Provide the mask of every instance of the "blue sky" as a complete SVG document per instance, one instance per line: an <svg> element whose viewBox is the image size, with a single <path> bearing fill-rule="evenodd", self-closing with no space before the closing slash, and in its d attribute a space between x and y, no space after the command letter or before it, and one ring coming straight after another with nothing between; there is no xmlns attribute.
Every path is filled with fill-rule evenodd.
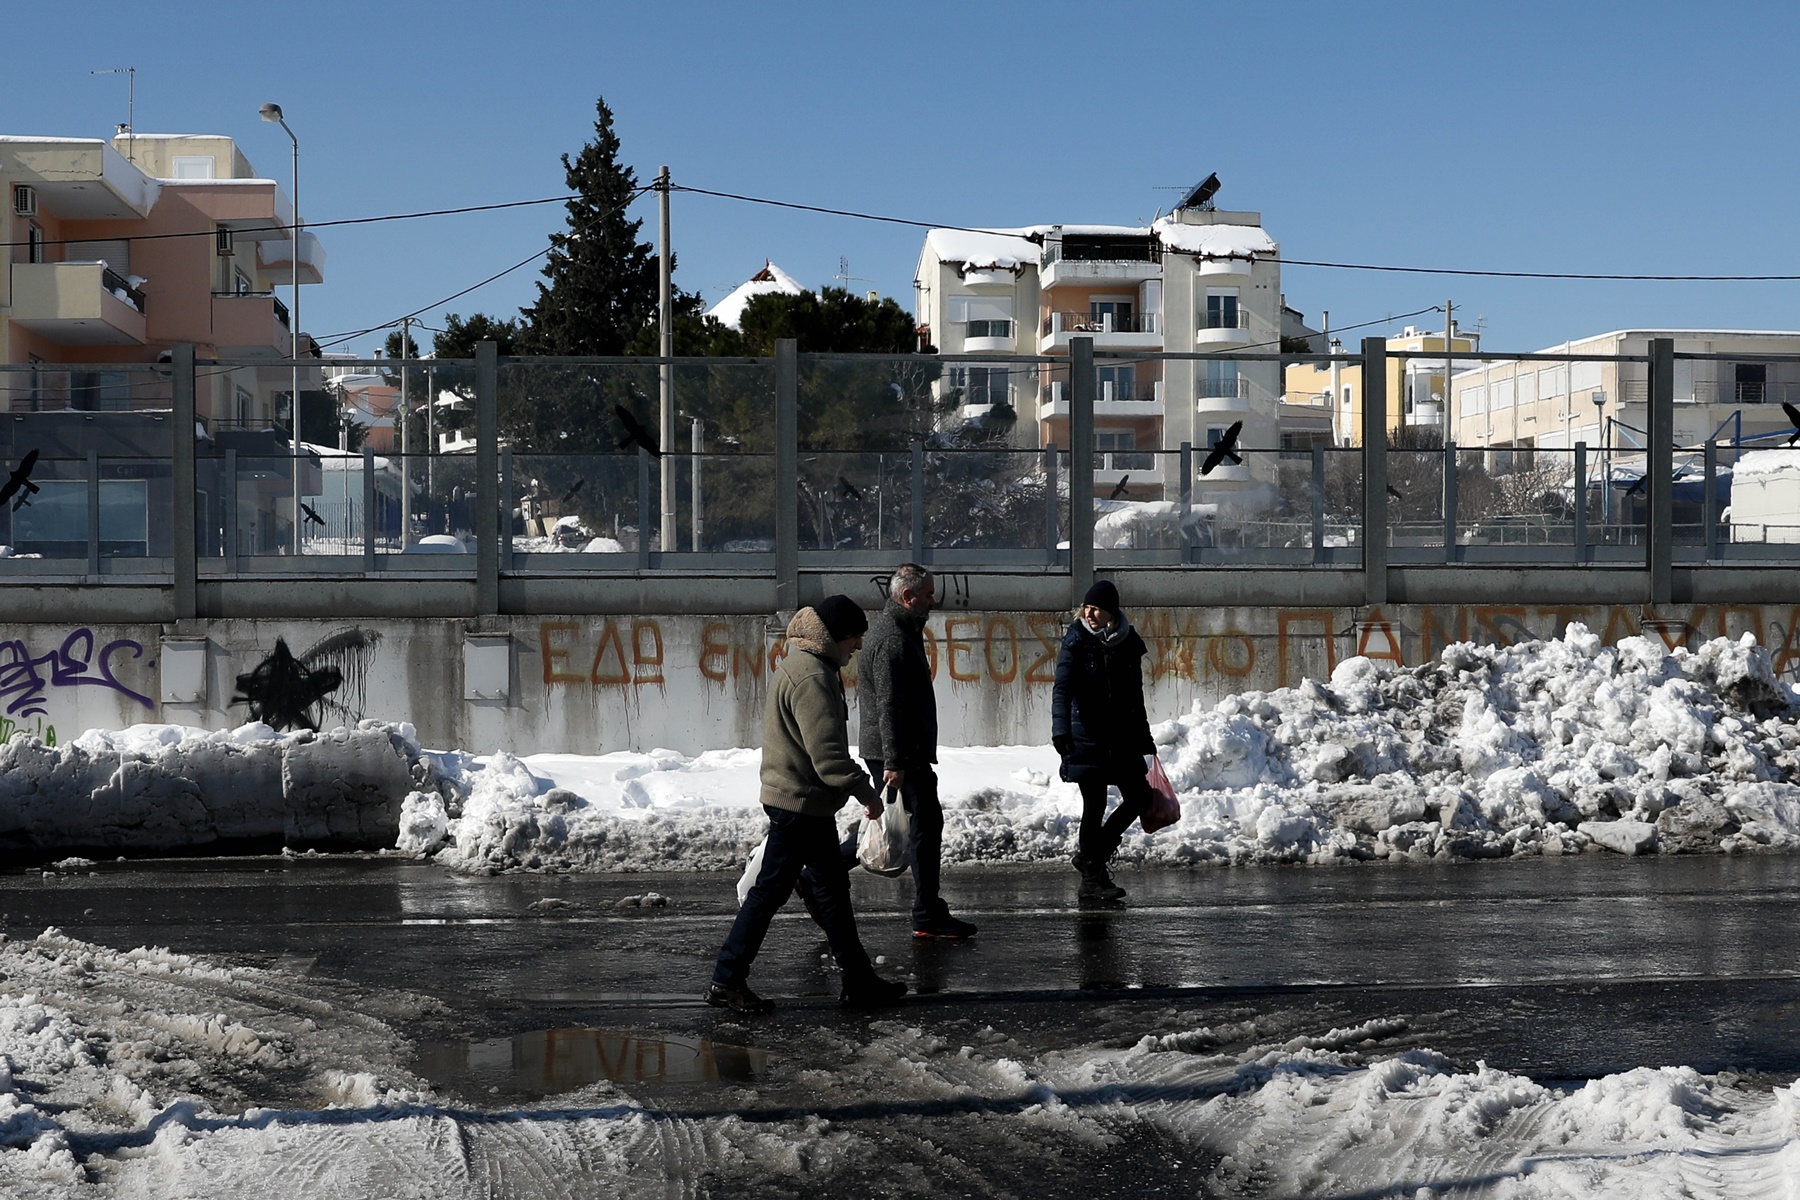
<svg viewBox="0 0 1800 1200"><path fill-rule="evenodd" d="M1132 8L1064 3L760 4L435 3L174 6L104 2L28 8L8 16L8 96L0 132L105 137L126 117L126 77L90 71L135 65L138 131L229 134L262 173L288 183L290 146L279 127L257 120L260 103L280 102L301 144L301 213L314 222L563 195L560 157L589 138L597 95L613 108L624 160L647 182L665 162L679 184L947 224L1143 223L1211 170L1221 175L1220 207L1257 210L1289 259L1517 271L1653 274L1800 274L1792 56L1800 12L1778 4L1143 4ZM1293 266L1282 274L1288 303L1339 328L1454 300L1463 325L1481 319L1487 348L1528 350L1622 326L1800 329L1800 283L1578 282L1400 274ZM304 293L305 327L323 340L433 305L421 319L436 326L445 310L510 316L535 298L536 264L445 305L434 303L543 249L562 208L548 206L318 231L329 252L327 282ZM847 259L854 289L876 289L909 307L922 230L677 194L673 220L679 285L715 302L770 258L812 288L832 283ZM633 209L654 239L654 199ZM373 334L337 347L364 352L380 344Z"/></svg>

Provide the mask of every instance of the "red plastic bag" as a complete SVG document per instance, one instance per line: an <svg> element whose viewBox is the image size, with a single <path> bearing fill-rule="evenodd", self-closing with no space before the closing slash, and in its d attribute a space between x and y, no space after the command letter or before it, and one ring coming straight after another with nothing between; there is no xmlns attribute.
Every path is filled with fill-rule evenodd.
<svg viewBox="0 0 1800 1200"><path fill-rule="evenodd" d="M1148 782L1152 792L1152 802L1149 808L1140 818L1141 829L1147 834L1179 822L1181 812L1174 788L1163 768L1159 755L1150 755L1149 759Z"/></svg>

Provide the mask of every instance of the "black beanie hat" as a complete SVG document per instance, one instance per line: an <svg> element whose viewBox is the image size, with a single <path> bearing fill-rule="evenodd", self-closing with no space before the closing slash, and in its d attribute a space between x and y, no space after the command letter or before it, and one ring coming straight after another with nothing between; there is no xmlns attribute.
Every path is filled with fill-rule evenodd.
<svg viewBox="0 0 1800 1200"><path fill-rule="evenodd" d="M1083 605L1090 605L1118 616L1121 612L1119 595L1115 585L1110 580L1098 580L1088 589L1083 598Z"/></svg>
<svg viewBox="0 0 1800 1200"><path fill-rule="evenodd" d="M849 596L837 594L828 597L813 606L834 641L842 641L864 634L868 627L868 621L862 609Z"/></svg>

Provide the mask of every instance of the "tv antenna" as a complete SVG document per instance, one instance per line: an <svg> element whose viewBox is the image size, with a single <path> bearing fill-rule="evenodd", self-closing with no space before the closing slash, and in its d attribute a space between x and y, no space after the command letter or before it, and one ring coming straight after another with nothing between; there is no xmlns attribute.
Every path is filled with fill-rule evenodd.
<svg viewBox="0 0 1800 1200"><path fill-rule="evenodd" d="M90 74L128 74L128 119L125 124L116 126L117 132L127 136L128 160L135 162L134 152L135 98L135 66L130 66L122 68L102 69L91 70Z"/></svg>
<svg viewBox="0 0 1800 1200"><path fill-rule="evenodd" d="M867 282L872 283L876 280L850 275L850 266L847 256L840 256L839 263L839 272L832 277L846 283L853 282ZM872 302L877 298L878 294L875 290L870 289L867 298Z"/></svg>

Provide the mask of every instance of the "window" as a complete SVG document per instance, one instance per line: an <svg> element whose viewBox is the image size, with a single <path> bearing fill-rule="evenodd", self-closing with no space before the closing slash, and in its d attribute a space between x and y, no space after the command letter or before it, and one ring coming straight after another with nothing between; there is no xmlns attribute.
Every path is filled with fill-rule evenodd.
<svg viewBox="0 0 1800 1200"><path fill-rule="evenodd" d="M988 320L972 320L967 323L965 335L968 338L1010 338L1012 334L1011 321L1003 319L990 319Z"/></svg>
<svg viewBox="0 0 1800 1200"><path fill-rule="evenodd" d="M235 422L240 427L246 427L250 424L254 401L252 393L246 389L239 387L235 389Z"/></svg>
<svg viewBox="0 0 1800 1200"><path fill-rule="evenodd" d="M1206 428L1206 446L1209 450L1218 444L1225 436L1229 429L1229 425L1213 425Z"/></svg>
<svg viewBox="0 0 1800 1200"><path fill-rule="evenodd" d="M71 393L71 408L84 411L127 411L130 407L130 375L122 371L105 371L79 370L72 373Z"/></svg>
<svg viewBox="0 0 1800 1200"><path fill-rule="evenodd" d="M28 354L28 362L30 366L29 377L29 396L34 410L45 397L44 392L44 374L40 367L44 360L41 356L34 354Z"/></svg>
<svg viewBox="0 0 1800 1200"><path fill-rule="evenodd" d="M241 296L249 294L251 290L251 282L249 277L242 269L234 268L234 275L233 290L235 294Z"/></svg>
<svg viewBox="0 0 1800 1200"><path fill-rule="evenodd" d="M44 236L42 228L34 222L29 225L27 236L27 259L29 263L39 264L45 262L44 247Z"/></svg>
<svg viewBox="0 0 1800 1200"><path fill-rule="evenodd" d="M1331 448L1331 436L1327 431L1312 430L1310 431L1284 432L1280 436L1280 458L1311 458L1315 444Z"/></svg>
<svg viewBox="0 0 1800 1200"><path fill-rule="evenodd" d="M1102 331L1132 331L1133 302L1129 299L1095 298L1090 300L1089 311L1090 323Z"/></svg>
<svg viewBox="0 0 1800 1200"><path fill-rule="evenodd" d="M87 542L88 490L87 482L44 480L31 503L14 514L12 538L19 550L71 558L84 553ZM99 538L102 554L147 554L147 482L142 480L101 480L99 484Z"/></svg>
<svg viewBox="0 0 1800 1200"><path fill-rule="evenodd" d="M971 296L950 298L950 321L954 324L963 324L964 338L1011 338L1013 334L1011 302L1007 299Z"/></svg>
<svg viewBox="0 0 1800 1200"><path fill-rule="evenodd" d="M1765 364L1738 363L1734 365L1735 383L1735 397L1738 402L1751 403L1763 403L1767 397L1767 368Z"/></svg>
<svg viewBox="0 0 1800 1200"><path fill-rule="evenodd" d="M1207 359L1205 377L1199 381L1201 398L1237 398L1242 394L1237 362L1231 360Z"/></svg>
<svg viewBox="0 0 1800 1200"><path fill-rule="evenodd" d="M1097 430L1094 434L1095 470L1146 471L1154 469L1155 461L1154 455L1149 452L1135 452L1135 432L1130 430Z"/></svg>
<svg viewBox="0 0 1800 1200"><path fill-rule="evenodd" d="M211 155L193 156L173 156L173 178L180 180L209 180L215 178L215 160Z"/></svg>
<svg viewBox="0 0 1800 1200"><path fill-rule="evenodd" d="M1203 329L1234 329L1241 328L1238 305L1239 297L1237 289L1208 289L1205 310L1201 323Z"/></svg>
<svg viewBox="0 0 1800 1200"><path fill-rule="evenodd" d="M994 366L971 366L967 367L952 367L949 372L949 380L952 387L963 389L962 404L967 405L993 405L1009 403L1009 368Z"/></svg>
<svg viewBox="0 0 1800 1200"><path fill-rule="evenodd" d="M1095 368L1098 379L1097 399L1101 401L1129 401L1134 399L1135 369L1134 365L1108 365Z"/></svg>

